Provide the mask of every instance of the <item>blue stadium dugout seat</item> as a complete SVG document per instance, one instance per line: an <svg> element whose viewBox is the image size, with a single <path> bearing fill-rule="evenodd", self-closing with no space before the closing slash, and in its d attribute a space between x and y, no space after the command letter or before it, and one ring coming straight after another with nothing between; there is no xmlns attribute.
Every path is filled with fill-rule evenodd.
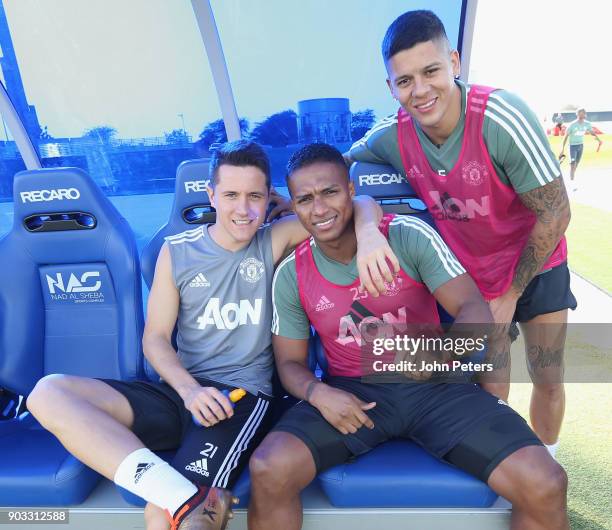
<svg viewBox="0 0 612 530"><path fill-rule="evenodd" d="M157 258L165 237L186 231L197 227L202 224L214 222L215 218L214 210L211 206L205 187L209 184L209 159L196 159L182 162L177 168L175 184L175 193L173 203L168 222L159 229L142 251L141 260L142 275L148 287L152 284Z"/></svg>
<svg viewBox="0 0 612 530"><path fill-rule="evenodd" d="M134 236L127 223L90 177L78 168L56 168L20 172L14 178L14 223L12 229L0 242L3 272L0 279L0 385L26 397L41 377L54 373L128 380L143 377L141 343L143 324L140 271ZM0 506L62 506L80 503L88 496L100 477L68 453L54 436L42 428L30 414L23 414L17 419L2 422L0 429Z"/></svg>
<svg viewBox="0 0 612 530"><path fill-rule="evenodd" d="M495 502L497 495L484 483L449 464L441 462L411 441L395 440L380 445L365 455L325 471L318 476L319 483L333 505L340 507L489 507ZM355 185L356 193L369 195L378 200L386 213L415 215L432 225L433 223L422 202L414 197L415 193L404 177L392 167L375 164L357 163L351 167L351 178ZM323 369L326 365L323 350L319 341L317 348L319 364Z"/></svg>

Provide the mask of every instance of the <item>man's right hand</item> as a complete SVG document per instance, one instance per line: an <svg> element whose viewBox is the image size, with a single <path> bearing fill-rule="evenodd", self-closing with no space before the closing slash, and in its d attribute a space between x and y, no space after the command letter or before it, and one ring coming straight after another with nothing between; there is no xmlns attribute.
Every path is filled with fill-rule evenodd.
<svg viewBox="0 0 612 530"><path fill-rule="evenodd" d="M374 424L364 411L370 410L376 406L376 402L367 403L359 399L351 393L335 388L323 383L319 383L315 387L311 395L309 402L318 409L325 419L333 426L343 434L355 433L360 427L365 426L370 429L374 429Z"/></svg>
<svg viewBox="0 0 612 530"><path fill-rule="evenodd" d="M233 416L233 408L230 399L215 387L210 387L194 386L188 390L183 399L185 406L192 414L194 418L202 425L206 427L212 426L223 420Z"/></svg>

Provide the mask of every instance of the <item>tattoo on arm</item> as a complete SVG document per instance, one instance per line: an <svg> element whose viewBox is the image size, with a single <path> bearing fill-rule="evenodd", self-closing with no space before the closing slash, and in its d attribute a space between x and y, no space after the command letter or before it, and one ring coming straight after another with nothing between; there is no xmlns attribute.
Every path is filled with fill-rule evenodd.
<svg viewBox="0 0 612 530"><path fill-rule="evenodd" d="M560 177L543 186L519 195L523 204L537 215L537 223L531 233L520 257L512 284L517 291L521 293L534 276L540 271L546 260L552 253L562 236L569 222L570 214L569 202L563 182Z"/></svg>

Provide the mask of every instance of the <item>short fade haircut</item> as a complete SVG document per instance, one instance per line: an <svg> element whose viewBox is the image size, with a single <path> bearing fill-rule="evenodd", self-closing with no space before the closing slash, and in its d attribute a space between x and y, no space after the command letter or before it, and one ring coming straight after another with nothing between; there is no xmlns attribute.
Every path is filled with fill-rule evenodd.
<svg viewBox="0 0 612 530"><path fill-rule="evenodd" d="M586 115L586 109L583 107L581 107L576 110L576 114L577 116L580 112L584 112Z"/></svg>
<svg viewBox="0 0 612 530"><path fill-rule="evenodd" d="M410 49L418 44L430 41L437 41L442 40L450 48L450 44L444 26L439 18L432 11L426 10L413 10L405 13L396 18L387 30L382 43L382 53L385 63L390 60L393 56L402 51Z"/></svg>
<svg viewBox="0 0 612 530"><path fill-rule="evenodd" d="M348 171L344 158L341 152L331 145L324 143L311 143L301 148L292 154L287 164L286 171L286 182L289 183L290 176L296 171L302 168L318 163L331 163L339 165L346 171L347 179L349 178Z"/></svg>
<svg viewBox="0 0 612 530"><path fill-rule="evenodd" d="M265 175L266 185L269 191L271 185L270 168L270 163L267 155L261 146L255 142L244 140L240 140L232 142L227 142L214 151L210 164L209 173L212 179L213 188L218 182L218 169L223 165L231 165L241 167L253 166L259 169Z"/></svg>

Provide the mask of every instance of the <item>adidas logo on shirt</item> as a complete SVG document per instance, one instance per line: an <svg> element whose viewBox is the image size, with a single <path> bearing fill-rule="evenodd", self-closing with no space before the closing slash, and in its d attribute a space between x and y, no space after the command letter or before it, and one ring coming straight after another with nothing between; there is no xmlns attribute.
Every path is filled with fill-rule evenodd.
<svg viewBox="0 0 612 530"><path fill-rule="evenodd" d="M209 476L209 473L207 465L207 459L203 458L195 461L185 467L185 470L191 471L207 477Z"/></svg>
<svg viewBox="0 0 612 530"><path fill-rule="evenodd" d="M320 299L316 306L316 311L324 311L330 309L334 307L334 303L332 302L323 295Z"/></svg>
<svg viewBox="0 0 612 530"><path fill-rule="evenodd" d="M189 287L209 287L210 283L206 278L203 273L198 273L189 284Z"/></svg>

